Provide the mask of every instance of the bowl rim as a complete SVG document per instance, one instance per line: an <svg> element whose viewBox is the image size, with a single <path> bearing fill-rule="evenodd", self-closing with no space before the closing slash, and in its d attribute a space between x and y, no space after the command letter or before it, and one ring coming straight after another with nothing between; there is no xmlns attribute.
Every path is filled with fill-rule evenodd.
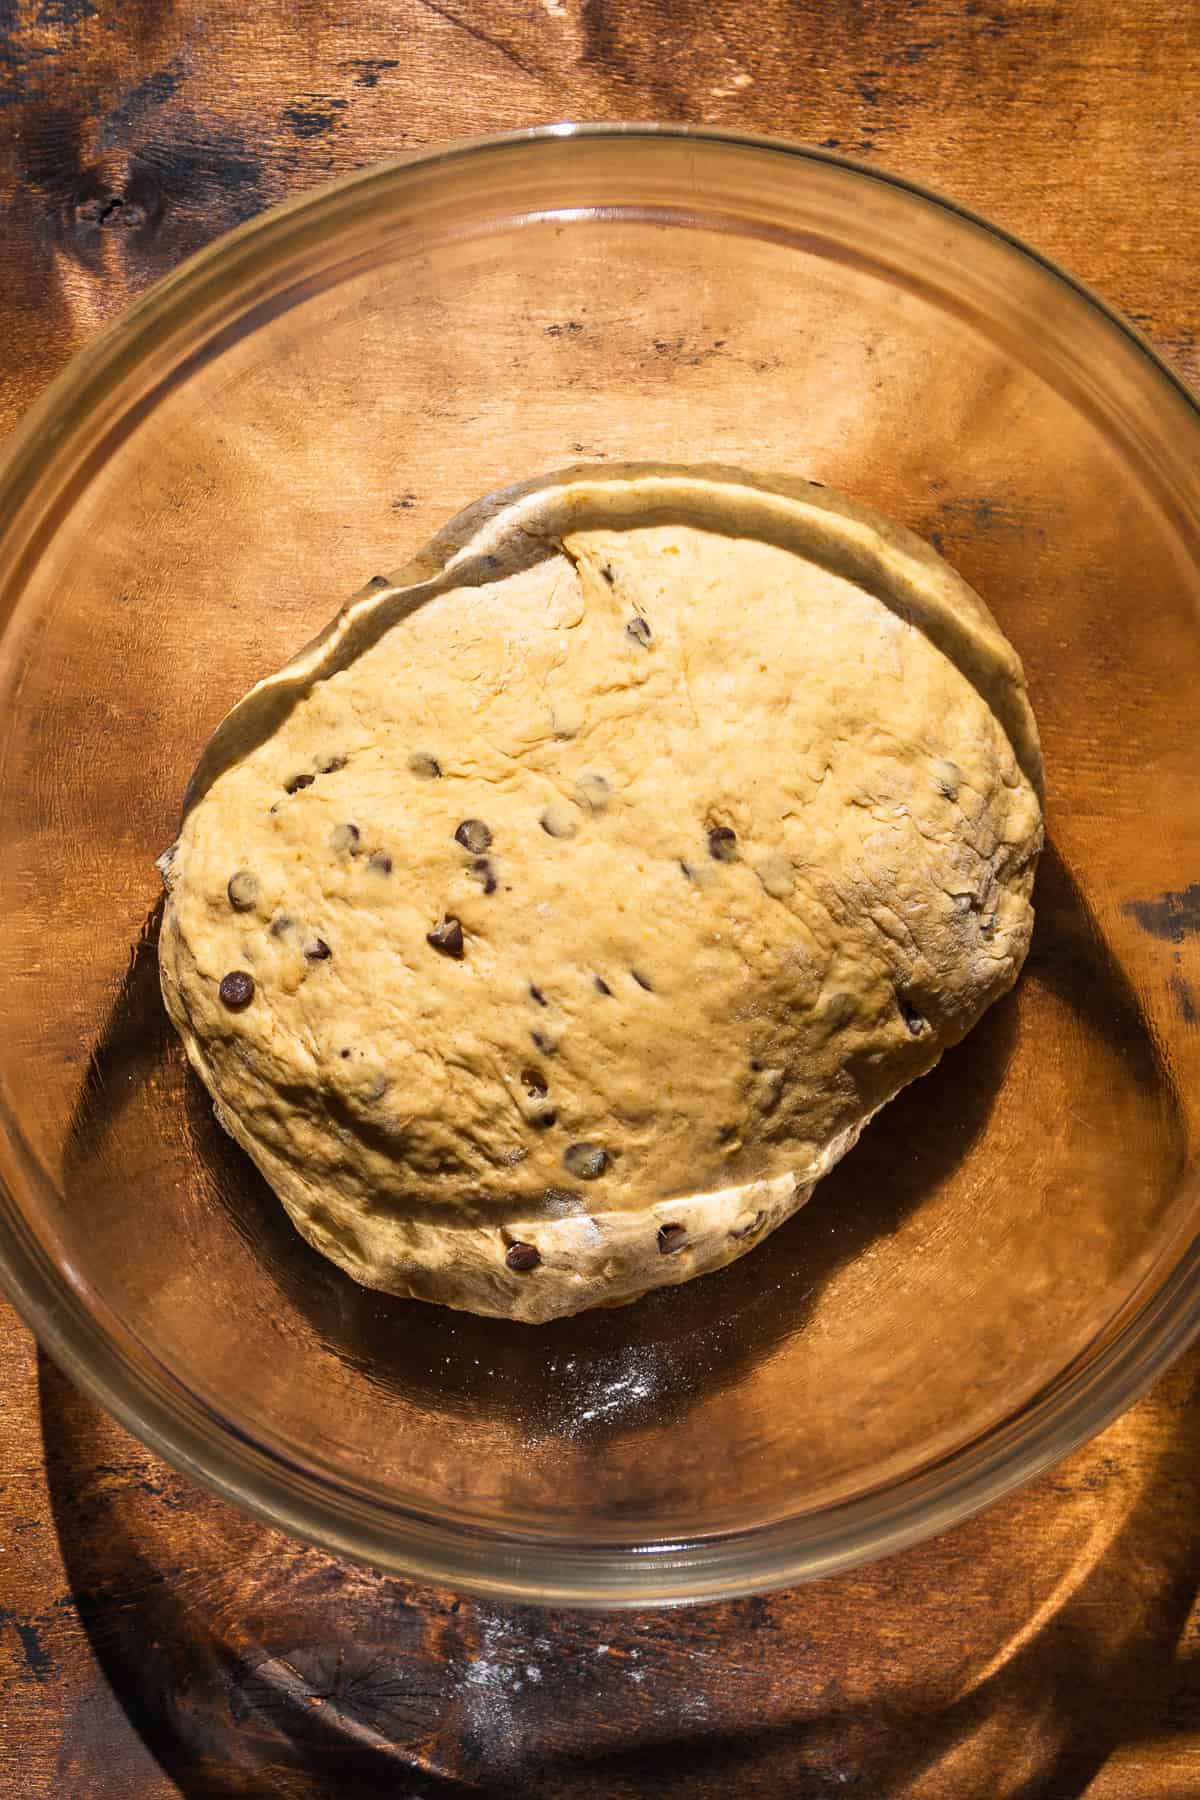
<svg viewBox="0 0 1200 1800"><path fill-rule="evenodd" d="M13 1195L0 1188L0 1288L51 1355L86 1394L171 1465L274 1527L336 1553L410 1578L440 1583L496 1600L617 1608L716 1600L775 1589L867 1562L939 1533L1029 1481L1119 1416L1200 1333L1200 1237L1182 1243L1166 1278L1137 1306L1136 1295L1150 1289L1148 1273L1097 1350L1084 1352L1020 1410L945 1457L831 1508L683 1542L573 1543L440 1519L414 1508L347 1501L346 1490L253 1440L210 1409L169 1372L135 1364L29 1232L19 1228ZM257 259L283 244L296 221L315 222L353 196L365 205L408 173L468 162L510 148L609 138L691 141L827 165L896 191L1008 246L1116 327L1200 422L1200 398L1133 324L1080 281L1006 229L924 185L841 154L774 136L675 123L563 121L459 140L375 164L287 200L213 240L153 284L69 362L31 407L0 454L0 518L6 530L35 492L38 458L63 436L93 389L102 392L139 359L151 322L161 331L241 262L251 242ZM31 1154L1 1101L1 1122L19 1156Z"/></svg>

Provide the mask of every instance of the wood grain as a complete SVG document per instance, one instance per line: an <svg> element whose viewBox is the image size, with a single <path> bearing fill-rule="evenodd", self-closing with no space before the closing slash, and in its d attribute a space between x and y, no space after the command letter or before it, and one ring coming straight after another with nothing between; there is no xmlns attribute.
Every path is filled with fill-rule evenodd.
<svg viewBox="0 0 1200 1800"><path fill-rule="evenodd" d="M1026 1492L946 1537L886 1564L792 1593L687 1612L588 1617L488 1606L353 1569L256 1526L165 1467L68 1386L7 1309L0 1313L0 1792L27 1800L160 1800L167 1795L378 1796L895 1796L897 1800L1181 1800L1200 1793L1200 1361L1191 1356L1108 1433ZM640 0L269 1L257 9L213 0L0 0L0 311L6 342L0 425L5 431L73 353L150 282L220 231L327 177L433 141L562 117L689 119L786 135L840 149L942 189L1031 240L1130 314L1187 378L1200 381L1194 294L1200 255L1200 12L1162 0L1131 8L1096 0Z"/></svg>

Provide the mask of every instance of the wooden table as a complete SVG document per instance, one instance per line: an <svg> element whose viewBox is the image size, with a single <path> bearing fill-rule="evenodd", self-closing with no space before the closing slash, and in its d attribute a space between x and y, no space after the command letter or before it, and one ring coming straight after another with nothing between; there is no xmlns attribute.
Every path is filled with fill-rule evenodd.
<svg viewBox="0 0 1200 1800"><path fill-rule="evenodd" d="M1193 1354L1108 1433L1028 1491L938 1541L877 1567L767 1599L668 1613L586 1616L484 1605L350 1568L254 1525L170 1471L67 1385L10 1312L0 1308L0 1790L21 1800L157 1800L164 1796L707 1796L932 1800L1181 1800L1200 1795L1200 1359ZM668 0L258 0L0 0L0 319L5 347L0 426L7 431L50 377L142 288L207 239L286 195L405 148L559 117L688 119L782 134L841 150L941 188L1039 245L1135 318L1185 375L1200 383L1195 280L1200 264L1200 9L1168 0Z"/></svg>

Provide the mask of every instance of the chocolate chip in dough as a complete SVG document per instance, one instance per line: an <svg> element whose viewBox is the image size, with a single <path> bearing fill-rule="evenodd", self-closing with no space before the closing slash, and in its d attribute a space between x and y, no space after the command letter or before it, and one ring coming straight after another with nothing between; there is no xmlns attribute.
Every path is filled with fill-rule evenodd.
<svg viewBox="0 0 1200 1800"><path fill-rule="evenodd" d="M946 758L937 758L932 766L937 790L945 799L953 802L957 801L962 780L961 771L954 762Z"/></svg>
<svg viewBox="0 0 1200 1800"><path fill-rule="evenodd" d="M476 819L468 819L461 822L454 833L455 840L472 855L479 856L489 849L492 843L492 834L489 828L483 821Z"/></svg>
<svg viewBox="0 0 1200 1800"><path fill-rule="evenodd" d="M534 1245L524 1242L516 1242L508 1247L505 1258L506 1264L510 1270L521 1273L528 1272L538 1266L541 1260L539 1251Z"/></svg>
<svg viewBox="0 0 1200 1800"><path fill-rule="evenodd" d="M292 928L293 921L289 915L279 913L272 919L269 928L272 937L281 938Z"/></svg>
<svg viewBox="0 0 1200 1800"><path fill-rule="evenodd" d="M289 794L293 794L300 790L305 789L314 785L315 776L309 773L300 773L289 779L285 784L285 791Z"/></svg>
<svg viewBox="0 0 1200 1800"><path fill-rule="evenodd" d="M436 758L426 752L414 752L409 756L408 765L410 772L422 779L439 779L442 775L442 769Z"/></svg>
<svg viewBox="0 0 1200 1800"><path fill-rule="evenodd" d="M603 1175L609 1164L609 1155L603 1147L587 1143L576 1143L567 1147L563 1155L563 1162L568 1171L578 1179L593 1180Z"/></svg>
<svg viewBox="0 0 1200 1800"><path fill-rule="evenodd" d="M458 959L462 958L464 953L464 939L461 925L457 918L446 917L434 930L427 934L427 943L444 955Z"/></svg>
<svg viewBox="0 0 1200 1800"><path fill-rule="evenodd" d="M232 875L227 884L227 894L230 904L236 912L245 912L253 909L259 894L259 883L254 874L246 870L239 870Z"/></svg>
<svg viewBox="0 0 1200 1800"><path fill-rule="evenodd" d="M640 615L636 615L626 624L626 631L628 636L644 648L649 646L652 635L651 628L647 620Z"/></svg>
<svg viewBox="0 0 1200 1800"><path fill-rule="evenodd" d="M376 873L383 875L390 875L393 870L393 861L390 855L380 851L372 853L368 860L368 868Z"/></svg>
<svg viewBox="0 0 1200 1800"><path fill-rule="evenodd" d="M658 1247L660 1254L667 1255L676 1253L684 1248L687 1236L686 1228L682 1223L672 1222L660 1227L657 1236Z"/></svg>
<svg viewBox="0 0 1200 1800"><path fill-rule="evenodd" d="M611 793L610 784L603 775L595 771L585 771L578 778L575 785L576 796L582 806L594 814L603 813L607 808Z"/></svg>
<svg viewBox="0 0 1200 1800"><path fill-rule="evenodd" d="M548 1082L542 1072L527 1065L521 1072L520 1077L521 1084L531 1095L544 1096L548 1091Z"/></svg>
<svg viewBox="0 0 1200 1800"><path fill-rule="evenodd" d="M728 826L714 826L708 830L708 847L710 856L715 860L728 863L738 860L738 849L736 833Z"/></svg>
<svg viewBox="0 0 1200 1800"><path fill-rule="evenodd" d="M540 1006L545 1007L549 1004L542 990L536 984L531 982L529 985L529 996Z"/></svg>
<svg viewBox="0 0 1200 1800"><path fill-rule="evenodd" d="M613 989L597 974L594 978L594 985L597 991L605 996L611 996Z"/></svg>
<svg viewBox="0 0 1200 1800"><path fill-rule="evenodd" d="M472 877L479 882L485 895L489 895L497 891L498 881L494 867L490 860L485 857L479 857L470 864L469 871Z"/></svg>
<svg viewBox="0 0 1200 1800"><path fill-rule="evenodd" d="M303 954L308 961L321 961L329 959L332 954L330 947L322 937L315 936L304 945Z"/></svg>
<svg viewBox="0 0 1200 1800"><path fill-rule="evenodd" d="M557 1047L546 1035L534 1029L530 1034L531 1040L538 1051L543 1055L549 1057L557 1055Z"/></svg>
<svg viewBox="0 0 1200 1800"><path fill-rule="evenodd" d="M897 1005L910 1034L915 1037L922 1035L928 1023L920 1011L906 995L897 993Z"/></svg>
<svg viewBox="0 0 1200 1800"><path fill-rule="evenodd" d="M375 588L380 589L388 588L391 584L386 576L380 575L373 575L370 579L368 585Z"/></svg>
<svg viewBox="0 0 1200 1800"><path fill-rule="evenodd" d="M539 820L541 827L547 834L556 839L566 839L574 837L578 830L578 824L564 803L555 800L541 813Z"/></svg>
<svg viewBox="0 0 1200 1800"><path fill-rule="evenodd" d="M255 987L254 977L242 969L225 973L219 984L219 996L223 1004L230 1010L240 1010L246 1007L254 997Z"/></svg>
<svg viewBox="0 0 1200 1800"><path fill-rule="evenodd" d="M537 1113L530 1115L529 1122L536 1130L544 1130L553 1127L557 1121L557 1111L553 1108L547 1108Z"/></svg>
<svg viewBox="0 0 1200 1800"><path fill-rule="evenodd" d="M318 766L320 773L327 774L340 771L346 767L347 759L345 755L335 754L321 761Z"/></svg>
<svg viewBox="0 0 1200 1800"><path fill-rule="evenodd" d="M353 823L346 822L335 826L330 835L330 847L336 855L354 854L360 842L359 828Z"/></svg>
<svg viewBox="0 0 1200 1800"><path fill-rule="evenodd" d="M650 992L654 991L651 981L640 971L636 969L631 969L630 973L634 981L645 991Z"/></svg>

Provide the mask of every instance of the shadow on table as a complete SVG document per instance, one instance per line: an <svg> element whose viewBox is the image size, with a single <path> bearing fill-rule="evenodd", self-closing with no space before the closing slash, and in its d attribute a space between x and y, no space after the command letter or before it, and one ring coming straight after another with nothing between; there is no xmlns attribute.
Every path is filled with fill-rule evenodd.
<svg viewBox="0 0 1200 1800"><path fill-rule="evenodd" d="M930 1644L947 1628L937 1576L921 1575L923 1553L855 1575L849 1605L844 1579L776 1596L680 1611L598 1615L501 1607L407 1585L343 1564L266 1531L162 1469L43 1359L40 1368L43 1427L54 1516L75 1604L101 1669L129 1721L181 1794L201 1800L254 1795L289 1800L443 1800L462 1795L588 1800L647 1794L723 1796L750 1792L812 1800L843 1792L879 1799L914 1792L957 1800L1076 1800L1114 1752L1200 1731L1200 1659L1181 1660L1180 1642L1200 1584L1200 1401L1194 1381L1172 1409L1147 1478L1098 1560L1012 1636L998 1666L960 1699L923 1688ZM980 1607L1048 1553L1034 1534L1022 1556L1001 1531L986 1536L968 1588ZM857 1653L824 1663L806 1648L807 1628L824 1607L841 1607ZM1045 1506L1105 1513L1091 1467L1067 1494L1046 1493ZM896 1607L896 1585L918 1577L902 1606L905 1634L883 1646L873 1636L878 1611ZM966 1775L960 1757L972 1738L992 1746L984 1779ZM964 1600L951 1640L987 1627ZM770 1700L769 1723L747 1728L759 1692ZM781 1679L796 1695L779 1720ZM1028 1771L1014 1784L1009 1763Z"/></svg>
<svg viewBox="0 0 1200 1800"><path fill-rule="evenodd" d="M942 1627L938 1593L922 1584L903 1608L906 1642L882 1652L871 1640L874 1617L926 1552L857 1575L846 1625L864 1640L853 1682L806 1660L806 1618L841 1602L837 1582L774 1597L676 1612L590 1615L478 1604L362 1571L285 1540L202 1494L143 1452L42 1358L39 1385L50 1498L74 1603L108 1683L134 1729L184 1796L326 1797L497 1795L576 1800L657 1792L722 1795L751 1790L805 1800L837 1791L871 1795L943 1793L937 1771L967 1740L1003 1719L1019 1741L1022 1716L1039 1720L1041 1754L1022 1785L1003 1790L1024 1800L1077 1797L1114 1748L1200 1728L1200 1682L1175 1656L1200 1580L1200 1408L1190 1398L1172 1416L1138 1497L1114 1518L1111 1543L1077 1580L1068 1567L1052 1604L1011 1639L993 1671L950 1704L923 1684L920 1654ZM826 1206L851 1218L821 1257L819 1232L805 1237L815 1259L797 1303L904 1217L983 1129L1009 1053L1015 1015L1003 1004L974 1033L971 1104L952 1133L944 1123L962 1103L951 1059L890 1106L886 1130L870 1133L776 1244ZM1154 1051L1135 998L1105 949L1067 871L1050 850L1040 873L1039 976L1097 1019L1125 1018L1122 1034L1154 1081ZM378 1301L319 1265L340 1296L330 1313L349 1356L395 1358L397 1330L379 1326ZM745 1317L738 1355L762 1353L754 1322L755 1257L686 1290ZM98 1060L134 1057L153 967L143 956ZM268 1195L255 1229L273 1259L309 1258ZM602 1332L678 1332L669 1309L598 1316ZM1018 1568L978 1569L971 1592L1002 1591ZM1083 1478L1070 1503L1101 1516L1106 1503ZM124 1088L103 1065L89 1089L98 1104ZM758 1686L774 1700L761 1728L720 1725L754 1716ZM994 1784L953 1789L953 1800L993 1800ZM419 1386L422 1369L410 1361L386 1375ZM106 1125L83 1109L80 1141ZM1162 1519L1172 1510L1185 1524L1163 1540ZM487 1336L495 1360L493 1322L467 1321ZM1115 1617L1118 1635L1101 1636L1096 1621ZM698 1368L692 1392L720 1377Z"/></svg>

